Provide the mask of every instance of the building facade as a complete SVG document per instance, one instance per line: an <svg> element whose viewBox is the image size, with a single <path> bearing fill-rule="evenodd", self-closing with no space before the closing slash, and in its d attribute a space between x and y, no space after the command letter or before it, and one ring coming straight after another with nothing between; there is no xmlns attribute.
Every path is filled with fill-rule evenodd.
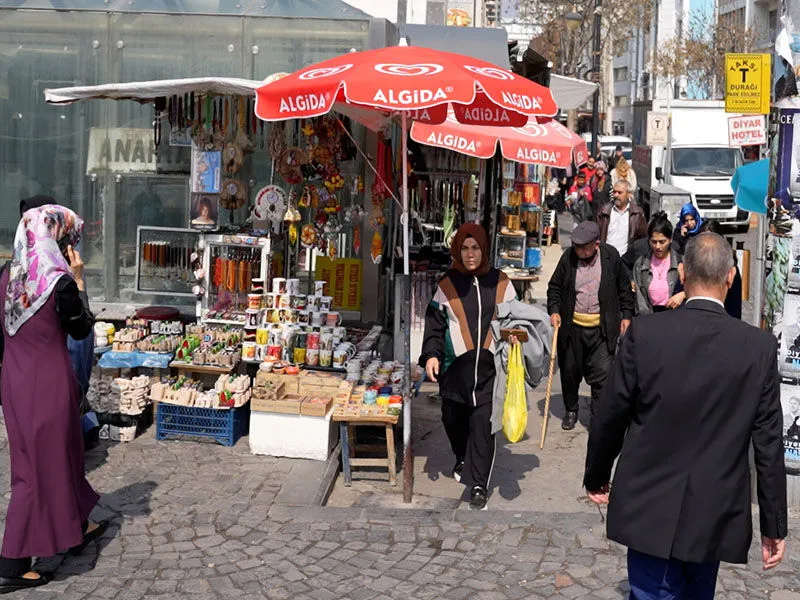
<svg viewBox="0 0 800 600"><path fill-rule="evenodd" d="M764 52L770 52L774 44L775 38L779 30L780 0L716 0L715 6L716 18L723 34L729 30L733 36L736 29L740 31L744 28L752 29L756 36L756 46L755 51Z"/></svg>

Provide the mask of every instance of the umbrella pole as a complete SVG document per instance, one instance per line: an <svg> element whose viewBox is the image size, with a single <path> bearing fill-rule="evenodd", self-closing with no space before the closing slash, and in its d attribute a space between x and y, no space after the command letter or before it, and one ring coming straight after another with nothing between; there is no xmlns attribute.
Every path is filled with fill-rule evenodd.
<svg viewBox="0 0 800 600"><path fill-rule="evenodd" d="M403 287L404 301L401 310L405 312L405 318L403 330L404 342L404 356L406 368L403 419L403 502L408 503L412 502L413 490L413 453L411 439L411 368L410 345L410 329L409 314L411 287L409 261L409 225L408 162L407 140L408 136L408 120L407 111L402 111L402 209L401 224L403 231Z"/></svg>

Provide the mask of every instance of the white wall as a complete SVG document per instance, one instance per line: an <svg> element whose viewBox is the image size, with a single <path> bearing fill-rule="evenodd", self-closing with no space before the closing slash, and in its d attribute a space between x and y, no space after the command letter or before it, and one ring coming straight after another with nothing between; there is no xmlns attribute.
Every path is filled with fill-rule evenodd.
<svg viewBox="0 0 800 600"><path fill-rule="evenodd" d="M383 18L393 22L397 21L398 0L343 0L348 4L356 8L365 12L375 18Z"/></svg>

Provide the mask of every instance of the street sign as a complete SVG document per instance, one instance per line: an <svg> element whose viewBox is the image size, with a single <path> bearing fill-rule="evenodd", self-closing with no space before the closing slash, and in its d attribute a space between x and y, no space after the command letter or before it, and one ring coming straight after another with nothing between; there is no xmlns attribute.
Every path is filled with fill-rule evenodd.
<svg viewBox="0 0 800 600"><path fill-rule="evenodd" d="M767 54L725 54L726 79L725 108L726 112L732 112L744 114L768 114L770 110L770 90L771 56Z"/></svg>
<svg viewBox="0 0 800 600"><path fill-rule="evenodd" d="M664 112L648 111L647 118L647 123L646 142L647 146L666 146L668 143L668 114Z"/></svg>
<svg viewBox="0 0 800 600"><path fill-rule="evenodd" d="M766 120L764 115L748 115L744 116L733 116L728 118L729 141L729 145L734 146L745 146L766 144Z"/></svg>

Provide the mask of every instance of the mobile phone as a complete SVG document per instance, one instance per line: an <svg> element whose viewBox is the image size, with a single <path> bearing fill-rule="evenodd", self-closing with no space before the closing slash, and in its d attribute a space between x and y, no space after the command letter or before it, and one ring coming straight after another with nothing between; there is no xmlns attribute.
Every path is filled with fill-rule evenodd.
<svg viewBox="0 0 800 600"><path fill-rule="evenodd" d="M60 238L57 242L59 249L66 260L69 265L70 261L68 252L68 248L71 244L69 236L65 235Z"/></svg>

